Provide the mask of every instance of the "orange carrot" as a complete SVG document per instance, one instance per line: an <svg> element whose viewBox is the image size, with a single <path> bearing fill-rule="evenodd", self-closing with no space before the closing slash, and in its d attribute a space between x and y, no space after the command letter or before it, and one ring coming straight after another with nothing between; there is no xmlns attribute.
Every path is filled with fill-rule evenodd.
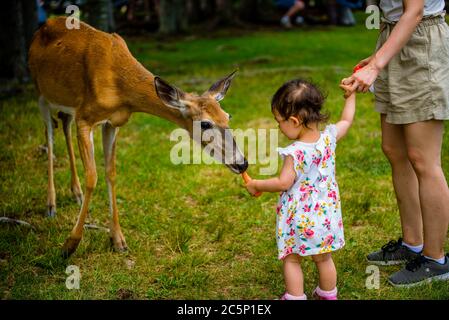
<svg viewBox="0 0 449 320"><path fill-rule="evenodd" d="M246 184L253 179L251 179L251 178L246 171L241 174L243 179L245 183ZM262 195L262 192L258 192L253 196L258 197Z"/></svg>

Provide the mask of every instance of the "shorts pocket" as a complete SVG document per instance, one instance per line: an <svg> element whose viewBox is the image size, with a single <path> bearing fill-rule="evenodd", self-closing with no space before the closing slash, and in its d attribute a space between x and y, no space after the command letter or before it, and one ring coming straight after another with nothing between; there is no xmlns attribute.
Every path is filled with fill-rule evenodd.
<svg viewBox="0 0 449 320"><path fill-rule="evenodd" d="M399 54L399 63L402 67L406 69L410 66L427 66L428 58L428 53L427 48L428 44L428 40L425 33L420 30L416 30L412 35L410 39L407 43L402 49ZM413 76L413 74L408 74L407 76Z"/></svg>

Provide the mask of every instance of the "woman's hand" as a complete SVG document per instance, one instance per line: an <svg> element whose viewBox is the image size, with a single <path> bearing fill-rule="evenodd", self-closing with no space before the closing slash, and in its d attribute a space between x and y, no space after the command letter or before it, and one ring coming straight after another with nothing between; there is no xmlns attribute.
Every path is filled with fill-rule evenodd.
<svg viewBox="0 0 449 320"><path fill-rule="evenodd" d="M254 196L255 196L258 191L259 191L256 186L258 180L255 180L253 179L251 180L245 184L245 186L250 194Z"/></svg>
<svg viewBox="0 0 449 320"><path fill-rule="evenodd" d="M352 93L357 92L361 92L366 93L369 89L376 79L380 71L376 64L376 60L373 55L359 62L357 66L361 66L362 68L349 77L345 78L341 81L340 86L345 92L345 98L349 97Z"/></svg>
<svg viewBox="0 0 449 320"><path fill-rule="evenodd" d="M360 61L355 67L356 67L362 68L369 64L374 57L374 55L371 56Z"/></svg>

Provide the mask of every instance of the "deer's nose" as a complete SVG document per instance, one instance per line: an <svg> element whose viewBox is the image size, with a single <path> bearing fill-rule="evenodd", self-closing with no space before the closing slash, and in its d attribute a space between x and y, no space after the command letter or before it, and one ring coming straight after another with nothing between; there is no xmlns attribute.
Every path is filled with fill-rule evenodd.
<svg viewBox="0 0 449 320"><path fill-rule="evenodd" d="M248 167L248 162L245 158L244 161L242 164L236 164L236 166L238 169L240 173L242 173L246 171Z"/></svg>

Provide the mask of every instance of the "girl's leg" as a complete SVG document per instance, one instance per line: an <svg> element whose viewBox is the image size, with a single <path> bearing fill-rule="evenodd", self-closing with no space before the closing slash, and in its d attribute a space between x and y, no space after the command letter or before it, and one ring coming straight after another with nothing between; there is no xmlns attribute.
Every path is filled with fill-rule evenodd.
<svg viewBox="0 0 449 320"><path fill-rule="evenodd" d="M423 245L423 234L422 218L419 197L418 179L411 163L408 157L403 125L398 125L388 124L385 120L386 116L382 114L381 117L382 141L382 147L383 151L390 163L392 168L392 173L393 183L400 214L403 238L405 243L414 246Z"/></svg>
<svg viewBox="0 0 449 320"><path fill-rule="evenodd" d="M303 274L300 263L301 263L301 257L296 254L290 254L283 259L283 265L284 279L287 293L294 296L303 296L304 292L303 281Z"/></svg>
<svg viewBox="0 0 449 320"><path fill-rule="evenodd" d="M404 132L408 155L411 163L417 176L419 184L419 197L421 206L424 229L424 245L423 254L434 259L439 259L444 257L444 244L448 228L449 220L449 190L441 165L441 151L444 129L443 121L435 120L427 121L404 125Z"/></svg>
<svg viewBox="0 0 449 320"><path fill-rule="evenodd" d="M337 274L335 266L332 258L331 253L322 254L311 256L316 265L319 273L319 289L326 291L331 291L336 288L337 278Z"/></svg>

